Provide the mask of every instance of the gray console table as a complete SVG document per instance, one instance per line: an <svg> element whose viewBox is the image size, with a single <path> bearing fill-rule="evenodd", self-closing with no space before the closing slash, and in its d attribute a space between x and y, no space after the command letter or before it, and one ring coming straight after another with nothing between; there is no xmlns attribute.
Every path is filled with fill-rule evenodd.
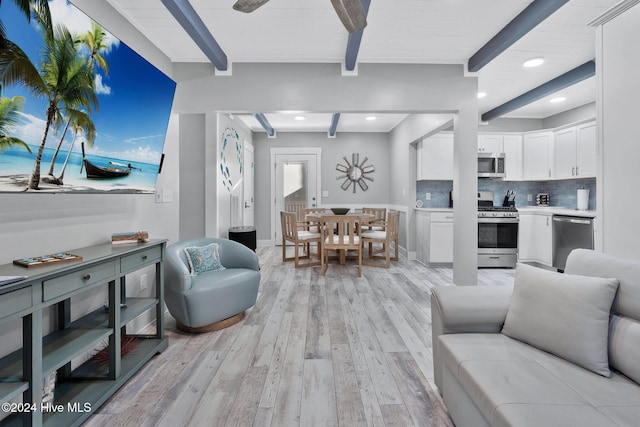
<svg viewBox="0 0 640 427"><path fill-rule="evenodd" d="M168 347L168 339L164 334L164 263L166 240L153 240L147 243L115 245L110 243L65 251L81 256L83 260L29 268L20 267L12 264L0 265L0 276L29 276L21 282L0 286L0 324L22 318L23 348L0 359L0 401L3 413L12 412L10 416L0 421L0 425L51 426L67 426L80 425L152 357ZM151 298L126 298L126 305L121 308L121 291L126 285L126 275L142 268L155 265L155 296ZM108 287L108 309L101 308L89 314L73 320L71 297L82 298L82 293L103 286ZM132 335L126 333L127 323L149 310L155 310L156 331L149 335ZM102 364L91 360L72 370L71 361L108 340L108 361ZM42 391L43 379L56 370L57 376L53 404L42 405ZM43 336L43 312L55 306L58 328L50 334ZM135 351L121 355L121 339L125 334L136 338ZM22 394L22 404L11 404L16 398Z"/></svg>

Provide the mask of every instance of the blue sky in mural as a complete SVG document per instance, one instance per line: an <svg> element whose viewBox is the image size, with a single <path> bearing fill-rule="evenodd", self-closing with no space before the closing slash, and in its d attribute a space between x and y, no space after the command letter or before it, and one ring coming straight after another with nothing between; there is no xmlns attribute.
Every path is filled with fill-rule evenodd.
<svg viewBox="0 0 640 427"><path fill-rule="evenodd" d="M94 156L158 165L160 161L175 88L174 82L123 43L110 34L108 41L110 52L102 53L109 65L108 76L101 69L95 74L99 105L99 110L91 115L97 131L94 147L87 152ZM0 14L6 29L7 37L25 51L34 64L38 67L42 41L33 19L30 24L23 15L17 11L13 1L3 1L0 7ZM22 122L13 129L13 135L33 146L40 145L44 129L46 103L44 99L36 99L21 87L2 87L2 97L22 96L26 98ZM53 21L63 23L75 34L87 32L91 26L90 19L66 0L51 0L50 7ZM48 137L46 147L55 147L60 136L55 134ZM67 150L72 138L72 132L68 132L62 150ZM73 151L80 152L80 144L75 144Z"/></svg>

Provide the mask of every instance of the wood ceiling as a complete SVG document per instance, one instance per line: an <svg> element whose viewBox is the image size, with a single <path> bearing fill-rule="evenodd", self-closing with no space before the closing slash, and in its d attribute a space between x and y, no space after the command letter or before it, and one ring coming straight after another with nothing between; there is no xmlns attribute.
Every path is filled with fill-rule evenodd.
<svg viewBox="0 0 640 427"><path fill-rule="evenodd" d="M372 0L358 56L358 63L466 64L470 57L532 2L528 0ZM348 35L337 16L329 0L272 0L249 15L232 10L235 0L190 0L191 4L228 57L229 62L340 63L344 61ZM586 62L595 58L595 28L588 25L590 21L616 4L618 0L571 0L478 72L479 90L488 94L479 101L480 113L486 112ZM135 26L174 62L208 62L207 58L180 25L159 0L107 0L121 15ZM589 78L554 95L567 97L565 102L552 104L547 97L511 112L503 117L543 118L593 102L595 98L595 78ZM545 63L540 67L528 69L522 67L523 60L539 56L545 57ZM305 123L299 122L295 125L304 130Z"/></svg>

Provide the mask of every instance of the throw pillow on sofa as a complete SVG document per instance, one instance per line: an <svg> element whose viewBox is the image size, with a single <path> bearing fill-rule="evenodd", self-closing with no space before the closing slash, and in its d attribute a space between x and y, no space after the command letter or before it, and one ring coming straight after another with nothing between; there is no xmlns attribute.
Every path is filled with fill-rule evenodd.
<svg viewBox="0 0 640 427"><path fill-rule="evenodd" d="M219 252L218 243L213 243L206 246L198 247L191 247L183 248L190 268L191 276L196 276L206 272L223 270L226 268L221 264Z"/></svg>
<svg viewBox="0 0 640 427"><path fill-rule="evenodd" d="M610 373L608 361L608 337L610 309L618 287L618 279L601 278L563 274L534 267L524 264L517 264L513 294L502 331L505 335L556 355L601 375L609 377Z"/></svg>

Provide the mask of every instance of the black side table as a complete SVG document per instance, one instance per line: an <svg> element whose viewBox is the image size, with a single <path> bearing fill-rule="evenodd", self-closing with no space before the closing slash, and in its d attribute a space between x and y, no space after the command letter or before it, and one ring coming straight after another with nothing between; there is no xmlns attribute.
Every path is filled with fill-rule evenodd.
<svg viewBox="0 0 640 427"><path fill-rule="evenodd" d="M256 232L256 228L253 226L238 226L229 228L229 239L240 243L251 249L255 252L257 247Z"/></svg>

